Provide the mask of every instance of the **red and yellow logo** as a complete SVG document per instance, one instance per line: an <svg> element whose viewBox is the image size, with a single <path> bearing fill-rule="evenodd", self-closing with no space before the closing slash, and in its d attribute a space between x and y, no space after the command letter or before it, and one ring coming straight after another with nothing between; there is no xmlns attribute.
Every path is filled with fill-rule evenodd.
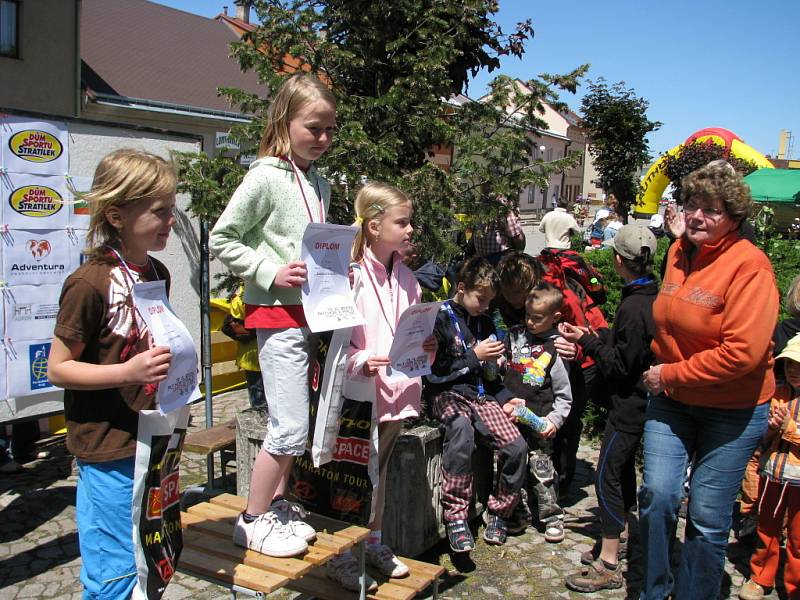
<svg viewBox="0 0 800 600"><path fill-rule="evenodd" d="M45 163L53 161L59 158L63 152L63 148L61 143L56 137L45 131L39 130L23 130L13 135L9 141L9 148L14 155L23 160L36 163Z"/></svg>
<svg viewBox="0 0 800 600"><path fill-rule="evenodd" d="M18 213L28 217L39 218L48 217L53 215L60 211L63 206L63 200L60 194L55 190L46 186L28 185L17 189L13 191L9 199L9 203L12 209Z"/></svg>

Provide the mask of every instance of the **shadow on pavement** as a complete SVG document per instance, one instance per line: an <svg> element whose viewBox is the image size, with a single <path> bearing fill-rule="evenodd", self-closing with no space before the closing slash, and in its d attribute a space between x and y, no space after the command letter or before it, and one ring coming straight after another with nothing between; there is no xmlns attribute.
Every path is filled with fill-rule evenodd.
<svg viewBox="0 0 800 600"><path fill-rule="evenodd" d="M19 583L51 570L61 565L72 561L79 556L77 532L72 532L9 558L0 561L0 589Z"/></svg>

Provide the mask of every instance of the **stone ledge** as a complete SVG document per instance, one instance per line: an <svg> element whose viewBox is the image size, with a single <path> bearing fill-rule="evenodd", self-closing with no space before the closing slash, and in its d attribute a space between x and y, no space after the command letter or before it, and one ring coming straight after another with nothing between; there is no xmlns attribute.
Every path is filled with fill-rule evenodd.
<svg viewBox="0 0 800 600"><path fill-rule="evenodd" d="M440 500L441 492L441 461L442 441L440 429L425 425L419 425L402 433L391 456L387 476L386 503L383 527L383 539L398 555L417 556L436 544L445 537ZM266 432L266 412L249 409L237 415L237 495L247 497L252 467ZM479 446L473 457L475 478L475 498L470 510L470 519L483 512L491 487L493 468L493 455L489 449Z"/></svg>

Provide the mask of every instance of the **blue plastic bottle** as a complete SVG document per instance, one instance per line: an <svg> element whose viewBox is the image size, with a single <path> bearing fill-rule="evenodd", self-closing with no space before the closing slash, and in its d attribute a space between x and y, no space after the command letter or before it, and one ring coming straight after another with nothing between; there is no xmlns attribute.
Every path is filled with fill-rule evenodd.
<svg viewBox="0 0 800 600"><path fill-rule="evenodd" d="M540 417L523 405L519 405L514 408L513 415L516 418L517 422L528 426L540 433L546 430L548 426L547 419Z"/></svg>

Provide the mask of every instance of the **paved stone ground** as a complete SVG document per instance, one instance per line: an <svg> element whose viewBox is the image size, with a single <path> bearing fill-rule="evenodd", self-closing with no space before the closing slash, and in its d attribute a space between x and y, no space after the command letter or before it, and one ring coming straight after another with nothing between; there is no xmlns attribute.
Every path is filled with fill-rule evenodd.
<svg viewBox="0 0 800 600"><path fill-rule="evenodd" d="M81 590L79 580L80 562L75 524L75 479L70 476L71 460L60 437L42 443L52 452L49 458L28 463L23 474L0 477L0 599L31 598L79 598ZM572 598L587 597L566 591L563 582L565 576L576 568L581 552L588 550L599 533L592 482L598 447L586 441L580 448L579 465L573 492L567 497L566 507L568 515L565 541L560 544L546 544L541 533L532 527L523 535L514 537L503 547L487 546L481 540L469 559L454 564L444 543L425 554L423 559L445 565L448 572L440 588L441 597L450 599L535 598ZM170 584L164 597L168 600L191 598L202 600L228 597L227 589L179 572ZM736 543L731 543L721 598L736 598L749 557L749 550ZM599 598L637 598L640 583L641 567L634 535L632 555L625 572L626 585L623 589L590 595ZM232 419L237 411L248 406L245 392L235 392L215 399L215 423ZM206 464L203 457L185 454L182 464L182 485L205 484ZM193 430L205 427L203 403L193 407ZM271 598L284 599L293 595L277 591ZM225 483L233 490L235 486L231 474Z"/></svg>

